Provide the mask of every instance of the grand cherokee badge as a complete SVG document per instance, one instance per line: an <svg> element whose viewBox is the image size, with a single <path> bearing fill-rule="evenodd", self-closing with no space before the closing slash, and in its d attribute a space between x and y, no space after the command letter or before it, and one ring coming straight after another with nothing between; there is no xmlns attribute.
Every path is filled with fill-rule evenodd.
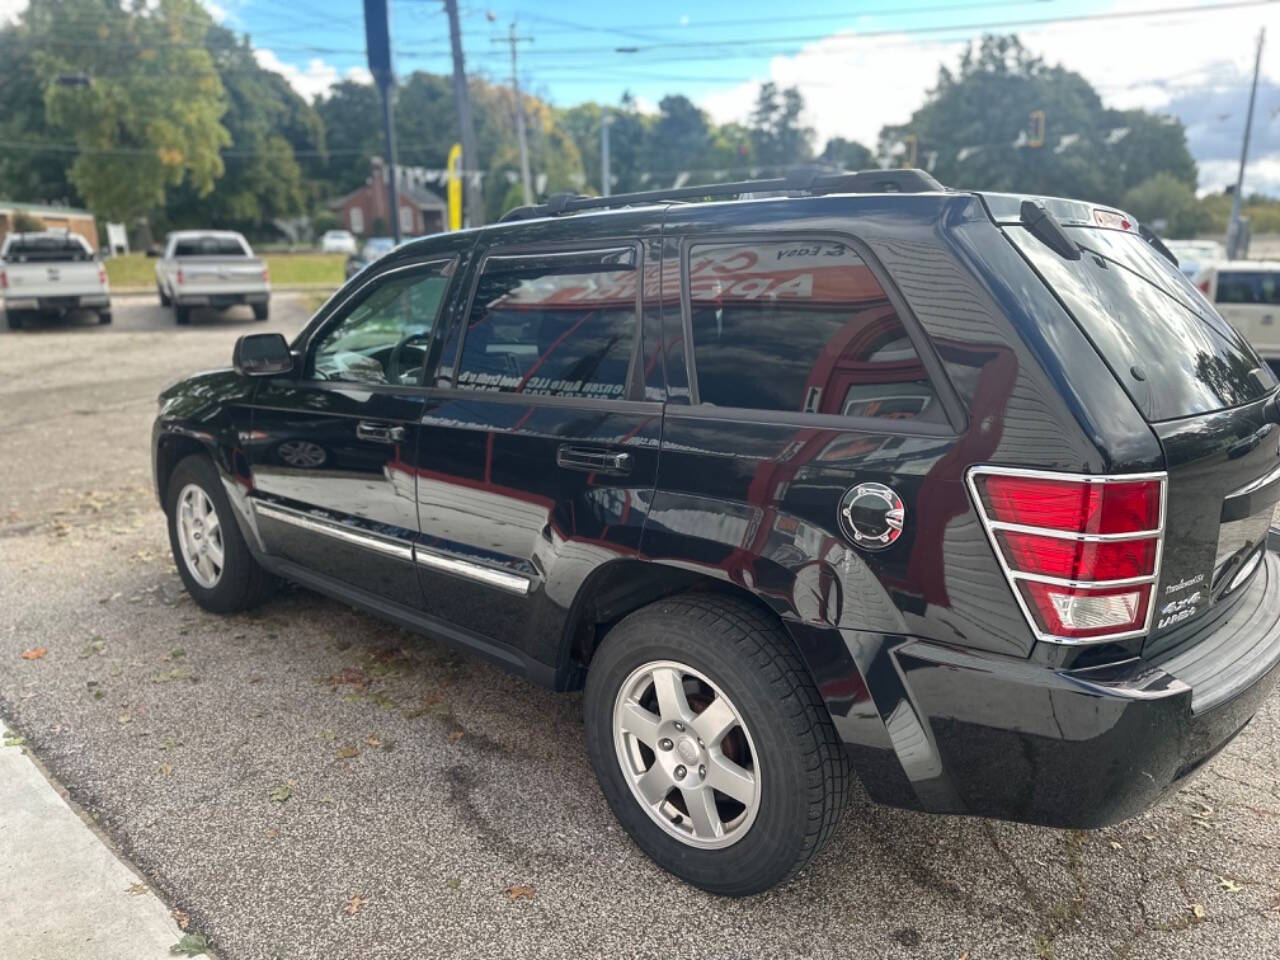
<svg viewBox="0 0 1280 960"><path fill-rule="evenodd" d="M901 499L894 490L882 484L871 482L857 485L846 492L839 507L839 520L842 530L856 545L868 550L880 550L893 544L901 535L905 518L905 508Z"/></svg>

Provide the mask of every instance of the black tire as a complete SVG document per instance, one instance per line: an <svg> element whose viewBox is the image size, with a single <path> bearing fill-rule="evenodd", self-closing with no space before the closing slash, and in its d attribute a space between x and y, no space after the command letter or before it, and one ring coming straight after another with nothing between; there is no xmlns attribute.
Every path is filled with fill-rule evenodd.
<svg viewBox="0 0 1280 960"><path fill-rule="evenodd" d="M157 291L161 308L167 308L171 306L171 298L166 294L161 286L157 285Z"/></svg>
<svg viewBox="0 0 1280 960"><path fill-rule="evenodd" d="M254 318L258 321L264 321L268 319L269 315L269 306L266 302L261 304L253 304L252 307Z"/></svg>
<svg viewBox="0 0 1280 960"><path fill-rule="evenodd" d="M174 309L174 318L177 325L188 325L190 322L192 308L175 304Z"/></svg>
<svg viewBox="0 0 1280 960"><path fill-rule="evenodd" d="M583 700L589 756L610 808L631 837L659 866L707 892L729 896L745 896L765 891L801 870L831 837L845 805L850 778L847 758L819 694L779 621L743 598L689 592L659 601L626 617L610 631L590 663ZM706 676L733 704L749 732L759 775L759 809L739 840L717 849L698 848L676 837L657 824L632 793L614 744L613 708L626 679L645 663L674 660Z"/></svg>
<svg viewBox="0 0 1280 960"><path fill-rule="evenodd" d="M100 325L107 325L112 323L113 319L112 313L109 311L102 311L98 313L98 321Z"/></svg>
<svg viewBox="0 0 1280 960"><path fill-rule="evenodd" d="M179 573L189 594L204 609L217 613L234 613L252 608L268 597L274 586L274 578L261 567L251 553L241 533L215 467L206 455L190 455L178 463L169 480L165 501L167 523L171 548ZM178 528L179 499L183 491L191 484L198 486L211 501L218 518L224 560L220 576L212 587L207 587L196 581L180 548Z"/></svg>

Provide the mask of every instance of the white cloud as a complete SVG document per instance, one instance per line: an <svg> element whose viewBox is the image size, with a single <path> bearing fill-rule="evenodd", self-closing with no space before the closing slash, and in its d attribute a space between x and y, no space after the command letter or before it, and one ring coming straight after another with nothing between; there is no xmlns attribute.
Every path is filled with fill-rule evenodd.
<svg viewBox="0 0 1280 960"><path fill-rule="evenodd" d="M1014 30L1033 53L1085 75L1110 107L1177 111L1180 98L1189 90L1217 89L1240 98L1239 117L1243 116L1258 27L1268 25L1272 37L1280 36L1280 11L1256 7L1217 11L1209 15L1168 15L1157 18L1066 23ZM923 35L895 35L858 39L857 30L875 31L883 21L864 19L851 31L840 32L805 47L795 55L773 57L766 72L748 82L708 94L699 103L719 122L746 120L761 81L770 79L781 85L800 87L807 104L806 122L816 130L818 147L835 135L859 140L874 149L881 126L905 122L935 84L940 65L955 69L965 45ZM1280 80L1280 52L1274 46L1264 53L1263 76ZM1116 11L1152 9L1151 0L1121 0L1109 9ZM1270 104L1259 101L1255 124L1270 122ZM1239 137L1238 124L1230 124L1223 134ZM1210 165L1206 163L1202 186L1208 186Z"/></svg>
<svg viewBox="0 0 1280 960"><path fill-rule="evenodd" d="M25 10L28 5L28 0L0 0L0 25L16 22L21 13Z"/></svg>
<svg viewBox="0 0 1280 960"><path fill-rule="evenodd" d="M311 58L303 68L281 60L270 48L255 48L254 56L259 65L265 69L281 74L298 93L309 101L327 93L341 79L350 79L360 83L372 83L372 77L368 70L362 67L351 67L341 76L337 67L320 58Z"/></svg>

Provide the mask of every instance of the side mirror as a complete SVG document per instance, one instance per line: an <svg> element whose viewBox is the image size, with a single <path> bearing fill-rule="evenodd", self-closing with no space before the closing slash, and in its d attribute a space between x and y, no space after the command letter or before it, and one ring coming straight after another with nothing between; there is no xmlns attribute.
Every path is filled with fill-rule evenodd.
<svg viewBox="0 0 1280 960"><path fill-rule="evenodd" d="M232 364L236 372L244 376L272 376L292 372L294 365L293 355L285 338L279 333L244 334L236 340L233 352Z"/></svg>

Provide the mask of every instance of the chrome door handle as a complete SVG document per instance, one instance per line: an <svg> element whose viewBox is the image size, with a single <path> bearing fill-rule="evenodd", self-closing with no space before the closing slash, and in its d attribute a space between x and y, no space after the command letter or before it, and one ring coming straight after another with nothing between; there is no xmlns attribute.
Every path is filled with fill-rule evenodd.
<svg viewBox="0 0 1280 960"><path fill-rule="evenodd" d="M405 437L405 431L404 427L388 423L373 421L358 421L356 427L357 438L366 441L392 444L404 442Z"/></svg>
<svg viewBox="0 0 1280 960"><path fill-rule="evenodd" d="M615 475L625 475L630 472L632 464L632 455L627 452L616 452L603 448L563 445L558 448L556 454L557 465L563 468L589 472L597 472Z"/></svg>

